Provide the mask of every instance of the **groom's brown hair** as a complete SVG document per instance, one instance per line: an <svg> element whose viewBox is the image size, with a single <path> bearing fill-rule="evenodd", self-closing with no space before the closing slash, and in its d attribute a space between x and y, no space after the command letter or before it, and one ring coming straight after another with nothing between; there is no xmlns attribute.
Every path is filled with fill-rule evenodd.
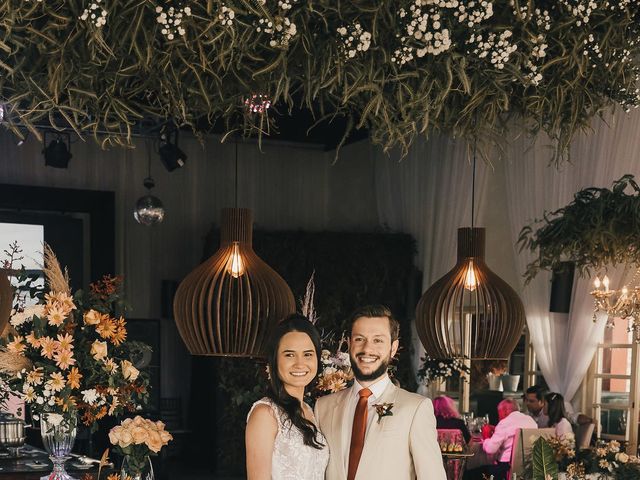
<svg viewBox="0 0 640 480"><path fill-rule="evenodd" d="M368 305L357 308L351 315L349 323L349 335L351 332L353 325L358 318L365 317L384 317L388 318L390 327L390 334L392 342L399 339L400 329L400 325L397 319L393 315L390 309L383 305L376 304L372 305Z"/></svg>

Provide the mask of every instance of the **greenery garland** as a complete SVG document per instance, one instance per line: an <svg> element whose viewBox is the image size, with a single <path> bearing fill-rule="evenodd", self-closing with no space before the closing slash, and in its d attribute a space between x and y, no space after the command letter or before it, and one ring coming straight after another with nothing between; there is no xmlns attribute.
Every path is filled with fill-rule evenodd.
<svg viewBox="0 0 640 480"><path fill-rule="evenodd" d="M588 273L593 269L598 270L610 265L625 264L633 264L640 265L640 252L638 241L640 234L640 187L632 175L626 175L613 183L612 189L591 187L577 192L570 204L551 213L545 213L544 218L522 229L518 241L521 250L528 249L538 253L537 258L526 267L525 278L527 283L533 279L540 270L557 270L562 268L565 261L573 262L578 270L583 273ZM534 228L541 223L540 228Z"/></svg>
<svg viewBox="0 0 640 480"><path fill-rule="evenodd" d="M466 2L455 0L350 0L135 0L1 0L0 5L0 102L4 102L4 123L21 137L23 125L37 134L36 125L44 121L60 127L69 125L79 132L105 133L102 144L129 143L132 129L144 120L162 121L168 119L197 131L219 120L228 129L267 131L272 122L266 103L252 104L253 95L266 94L271 104L284 110L303 105L312 110L317 119L347 116L350 127L367 127L375 144L406 150L417 135L441 130L486 144L501 141L511 114L520 115L532 131L544 130L557 142L556 159L565 154L573 133L588 127L590 118L617 103L627 109L638 105L638 70L640 3L630 0L505 0Z"/></svg>

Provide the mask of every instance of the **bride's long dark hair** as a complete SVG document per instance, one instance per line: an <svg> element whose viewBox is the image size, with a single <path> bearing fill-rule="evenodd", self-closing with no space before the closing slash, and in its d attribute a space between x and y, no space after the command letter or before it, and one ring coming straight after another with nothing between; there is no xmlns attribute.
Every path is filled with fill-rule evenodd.
<svg viewBox="0 0 640 480"><path fill-rule="evenodd" d="M297 332L305 333L310 337L315 349L319 373L321 368L320 359L321 355L320 334L313 324L303 316L298 314L292 314L283 320L276 328L271 338L268 353L268 363L270 375L268 397L285 412L287 419L293 427L298 428L303 436L304 444L319 449L325 447L317 438L318 430L314 423L306 419L298 399L290 395L286 390L283 383L278 374L278 350L281 339L286 333ZM317 377L306 387L306 391L313 387L317 381Z"/></svg>

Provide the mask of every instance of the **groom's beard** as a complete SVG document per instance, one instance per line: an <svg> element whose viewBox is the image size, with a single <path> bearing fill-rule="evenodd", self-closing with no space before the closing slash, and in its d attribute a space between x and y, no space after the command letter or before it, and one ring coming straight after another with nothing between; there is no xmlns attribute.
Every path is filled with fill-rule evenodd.
<svg viewBox="0 0 640 480"><path fill-rule="evenodd" d="M363 373L358 367L354 358L352 357L350 358L352 370L353 370L355 378L359 381L371 381L379 378L387 373L388 368L390 361L390 355L386 359L382 359L379 367L375 370L368 374ZM364 354L360 354L360 356Z"/></svg>

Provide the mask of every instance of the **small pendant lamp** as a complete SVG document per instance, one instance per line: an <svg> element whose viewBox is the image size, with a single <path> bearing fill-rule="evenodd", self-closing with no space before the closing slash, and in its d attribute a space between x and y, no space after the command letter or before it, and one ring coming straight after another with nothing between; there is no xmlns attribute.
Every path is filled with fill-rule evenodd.
<svg viewBox="0 0 640 480"><path fill-rule="evenodd" d="M252 357L264 356L267 341L274 326L288 315L295 312L295 302L292 292L282 277L257 256L252 247L252 215L251 210L237 207L222 209L220 248L216 253L186 276L177 289L174 301L174 316L180 334L191 354L197 355ZM236 206L237 202L237 145L236 141Z"/></svg>
<svg viewBox="0 0 640 480"><path fill-rule="evenodd" d="M472 360L507 360L519 341L525 322L524 307L517 293L503 280L488 268L484 260L485 250L485 228L458 228L458 259L454 268L432 285L423 295L416 309L416 331L428 355L433 358L468 358Z"/></svg>

